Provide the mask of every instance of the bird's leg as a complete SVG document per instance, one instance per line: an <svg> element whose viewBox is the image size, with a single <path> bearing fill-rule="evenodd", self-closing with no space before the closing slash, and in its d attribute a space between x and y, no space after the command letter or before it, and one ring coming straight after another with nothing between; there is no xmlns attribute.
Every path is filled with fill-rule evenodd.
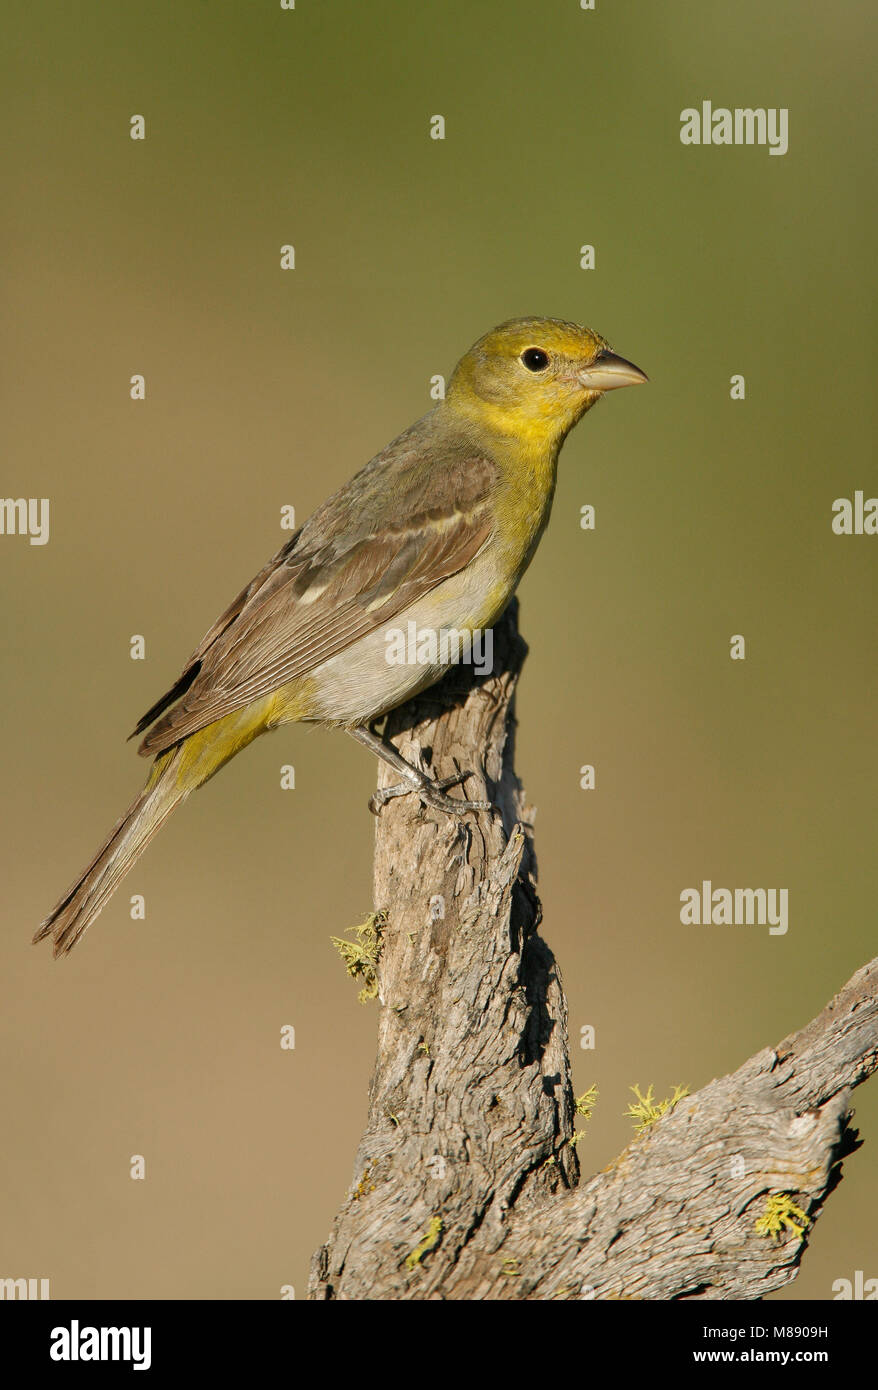
<svg viewBox="0 0 878 1390"><path fill-rule="evenodd" d="M462 782L469 774L463 771L445 778L435 780L405 760L392 744L375 732L373 728L363 725L348 730L351 736L400 773L405 781L387 788L376 790L369 802L370 811L377 815L386 803L398 796L416 792L428 804L448 815L458 816L469 811L493 810L489 801L471 801L445 796L444 788Z"/></svg>

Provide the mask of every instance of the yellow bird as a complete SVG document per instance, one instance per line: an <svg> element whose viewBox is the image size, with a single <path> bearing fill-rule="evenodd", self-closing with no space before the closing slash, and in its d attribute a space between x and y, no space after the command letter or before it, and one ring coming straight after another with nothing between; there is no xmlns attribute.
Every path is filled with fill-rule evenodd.
<svg viewBox="0 0 878 1390"><path fill-rule="evenodd" d="M206 634L176 684L145 713L132 736L145 733L138 752L155 760L144 788L85 870L38 929L34 941L51 935L56 957L73 948L173 809L259 734L283 724L310 721L340 727L392 764L425 801L453 815L487 808L485 804L447 796L444 786L409 764L371 728L376 720L442 676L454 660L449 644L437 644L435 660L389 661L388 636L392 631L470 632L488 630L504 610L532 557L549 518L561 445L572 427L606 391L647 381L644 372L611 351L606 341L588 329L556 319L524 318L506 322L483 336L457 364L443 401L399 436L319 508L249 583Z"/></svg>

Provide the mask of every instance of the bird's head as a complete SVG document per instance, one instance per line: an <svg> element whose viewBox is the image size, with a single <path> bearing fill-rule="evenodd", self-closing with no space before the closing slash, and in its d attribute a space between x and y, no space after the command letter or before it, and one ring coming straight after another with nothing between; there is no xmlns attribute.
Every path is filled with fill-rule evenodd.
<svg viewBox="0 0 878 1390"><path fill-rule="evenodd" d="M586 328L562 320L534 317L511 320L490 331L477 341L456 366L449 383L446 400L455 411L492 432L559 444L576 422L607 391L648 381L646 375L630 362L616 355L602 337Z"/></svg>

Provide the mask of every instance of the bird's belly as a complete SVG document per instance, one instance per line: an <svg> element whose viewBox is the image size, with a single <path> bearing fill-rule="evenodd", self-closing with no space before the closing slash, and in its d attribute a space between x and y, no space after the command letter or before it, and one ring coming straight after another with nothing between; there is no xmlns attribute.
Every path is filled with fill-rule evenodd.
<svg viewBox="0 0 878 1390"><path fill-rule="evenodd" d="M308 677L311 709L305 718L354 725L375 719L437 681L455 664L470 663L483 675L492 669L493 637L490 626L503 611L513 589L497 578L496 557L483 554L465 570L447 580L418 602L316 668Z"/></svg>

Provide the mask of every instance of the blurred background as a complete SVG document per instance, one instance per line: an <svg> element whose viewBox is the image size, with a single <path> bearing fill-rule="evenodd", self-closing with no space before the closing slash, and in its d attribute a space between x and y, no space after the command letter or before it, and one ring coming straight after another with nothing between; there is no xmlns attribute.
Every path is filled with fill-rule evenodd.
<svg viewBox="0 0 878 1390"><path fill-rule="evenodd" d="M51 499L51 542L0 537L3 637L0 811L5 829L0 984L0 1108L4 1116L0 1276L50 1278L52 1297L277 1298L283 1284L304 1296L308 1264L350 1183L375 1046L376 1006L362 1007L330 942L371 910L372 760L343 735L288 729L256 743L175 815L75 954L57 964L29 936L131 800L147 769L125 738L229 600L284 540L280 507L293 504L299 520L430 404L429 387L485 329L511 316L542 313L586 322L651 375L650 388L609 397L573 434L564 451L552 523L520 592L522 630L531 648L520 687L518 768L534 803L545 927L568 989L576 1092L598 1083L601 1099L578 1153L588 1175L628 1143L630 1085L698 1088L807 1021L875 951L876 539L832 534L832 500L876 491L873 448L874 5L685 0L581 10L577 0L447 0L441 7L380 0L251 5L164 0L145 6L13 7L4 45L5 187L4 495ZM835 1279L878 1276L878 1082L854 1094L863 1148L849 1159L786 1297L829 1299ZM707 99L716 106L789 107L789 151L680 145L680 111ZM788 887L790 929L681 926L679 893L708 877L717 886ZM730 661L729 638L746 636L747 661ZM146 376L146 401L129 399L131 374ZM145 895L146 921L130 920L130 895ZM582 764L596 766L596 790L579 790ZM128 1176L133 1154L146 1156L146 1182ZM730 400L730 376L745 375L746 400ZM146 637L146 661L128 658L133 634ZM578 1050L583 1025L596 1028L596 1050ZM146 140L128 138L132 115L145 116ZM296 791L279 788L285 763L296 766ZM596 507L596 531L579 528L585 503ZM282 245L295 245L295 270L280 269ZM580 269L581 245L595 246L595 269ZM434 114L446 118L445 141L429 138ZM295 1051L280 1049L282 1026L295 1027Z"/></svg>

